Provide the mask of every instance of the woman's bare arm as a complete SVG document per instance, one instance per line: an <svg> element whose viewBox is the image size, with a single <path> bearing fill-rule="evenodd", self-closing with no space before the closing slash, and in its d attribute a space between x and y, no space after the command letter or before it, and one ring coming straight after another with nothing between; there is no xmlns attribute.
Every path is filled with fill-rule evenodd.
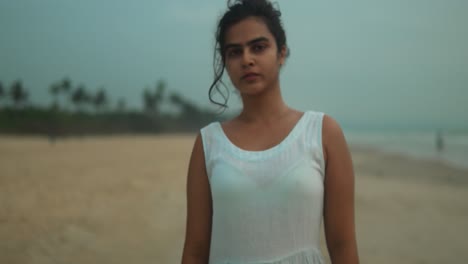
<svg viewBox="0 0 468 264"><path fill-rule="evenodd" d="M326 241L331 260L333 264L355 264L359 263L355 231L354 206L354 174L351 156L342 130L338 123L331 117L325 115L323 121L322 135L324 148L324 153L326 160L325 190L324 203L324 222Z"/></svg>
<svg viewBox="0 0 468 264"><path fill-rule="evenodd" d="M193 148L189 164L187 179L187 215L185 241L182 258L182 264L208 264L211 234L212 208L211 192L207 175L201 135L199 134L196 139Z"/></svg>

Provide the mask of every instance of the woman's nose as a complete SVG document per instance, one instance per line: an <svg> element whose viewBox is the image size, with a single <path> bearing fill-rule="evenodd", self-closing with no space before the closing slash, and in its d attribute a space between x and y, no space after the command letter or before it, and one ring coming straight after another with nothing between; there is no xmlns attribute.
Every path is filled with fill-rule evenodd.
<svg viewBox="0 0 468 264"><path fill-rule="evenodd" d="M242 55L242 65L245 67L253 66L254 64L254 59L251 53L247 50L248 51L244 51Z"/></svg>

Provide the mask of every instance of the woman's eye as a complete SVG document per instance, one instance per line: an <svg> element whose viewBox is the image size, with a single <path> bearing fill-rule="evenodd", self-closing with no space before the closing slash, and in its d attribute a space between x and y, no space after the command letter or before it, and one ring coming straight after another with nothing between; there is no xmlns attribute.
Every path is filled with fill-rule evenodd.
<svg viewBox="0 0 468 264"><path fill-rule="evenodd" d="M232 49L228 51L227 54L230 57L235 57L240 55L241 54L241 50L237 49Z"/></svg>
<svg viewBox="0 0 468 264"><path fill-rule="evenodd" d="M259 52L263 51L266 47L266 45L262 44L259 44L255 45L252 47L253 51L258 52Z"/></svg>

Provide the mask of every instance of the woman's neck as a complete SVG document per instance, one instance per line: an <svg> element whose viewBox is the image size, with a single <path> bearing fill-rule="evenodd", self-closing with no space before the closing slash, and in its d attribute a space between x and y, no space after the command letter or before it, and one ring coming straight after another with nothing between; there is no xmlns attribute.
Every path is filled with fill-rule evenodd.
<svg viewBox="0 0 468 264"><path fill-rule="evenodd" d="M289 113L291 109L287 106L283 99L278 85L276 88L270 89L258 95L252 96L246 95L242 97L243 109L239 116L239 119L248 122L254 122L258 121L265 122L269 123L278 119Z"/></svg>

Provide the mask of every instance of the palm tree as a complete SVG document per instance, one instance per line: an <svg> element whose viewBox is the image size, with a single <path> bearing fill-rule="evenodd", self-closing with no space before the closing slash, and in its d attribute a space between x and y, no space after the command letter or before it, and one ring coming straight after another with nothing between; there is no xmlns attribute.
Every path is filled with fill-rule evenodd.
<svg viewBox="0 0 468 264"><path fill-rule="evenodd" d="M178 108L179 108L181 116L184 118L196 120L200 118L202 111L202 110L198 108L195 104L184 98L183 96L176 92L172 92L169 99L172 104Z"/></svg>
<svg viewBox="0 0 468 264"><path fill-rule="evenodd" d="M71 81L68 77L64 77L66 78L63 78L60 84L61 90L65 92L69 92L71 88Z"/></svg>
<svg viewBox="0 0 468 264"><path fill-rule="evenodd" d="M59 93L63 93L65 97L69 97L69 93L71 92L72 86L71 80L67 77L64 77L60 83L59 86Z"/></svg>
<svg viewBox="0 0 468 264"><path fill-rule="evenodd" d="M99 112L103 109L102 108L106 106L108 101L107 98L106 92L105 92L104 88L100 88L93 99L92 100L93 103L96 111Z"/></svg>
<svg viewBox="0 0 468 264"><path fill-rule="evenodd" d="M49 92L53 95L54 99L52 106L53 109L58 110L60 109L60 105L59 100L60 102L59 96L62 92L63 93L67 96L71 89L71 82L69 78L65 77L60 81L54 83L49 86Z"/></svg>
<svg viewBox="0 0 468 264"><path fill-rule="evenodd" d="M183 103L183 99L182 98L178 93L174 92L172 92L170 96L170 100L172 104L176 105L177 107L181 107Z"/></svg>
<svg viewBox="0 0 468 264"><path fill-rule="evenodd" d="M166 84L164 80L159 80L156 86L156 91L155 98L157 110L159 110L159 106L160 106L164 98L164 93L166 88Z"/></svg>
<svg viewBox="0 0 468 264"><path fill-rule="evenodd" d="M52 95L54 97L52 105L52 109L57 110L59 110L58 96L60 91L60 86L56 83L54 83L49 86L49 91Z"/></svg>
<svg viewBox="0 0 468 264"><path fill-rule="evenodd" d="M146 112L154 112L155 110L156 101L155 98L151 92L147 88L144 90L143 97L144 108Z"/></svg>
<svg viewBox="0 0 468 264"><path fill-rule="evenodd" d="M28 94L23 87L21 80L16 80L12 85L10 89L10 95L12 99L15 106L16 107L24 106L28 99Z"/></svg>
<svg viewBox="0 0 468 264"><path fill-rule="evenodd" d="M164 98L165 88L166 90L166 84L164 80L159 80L157 84L156 85L156 89L155 93L153 93L147 88L144 90L143 97L145 111L150 112L155 114L159 114L160 106L161 105Z"/></svg>
<svg viewBox="0 0 468 264"><path fill-rule="evenodd" d="M82 112L82 106L87 100L87 95L84 84L83 86L81 83L71 94L71 100L75 107L78 112Z"/></svg>
<svg viewBox="0 0 468 264"><path fill-rule="evenodd" d="M3 99L1 98L5 96L5 94L4 89L2 84L0 81L0 101Z"/></svg>
<svg viewBox="0 0 468 264"><path fill-rule="evenodd" d="M121 113L125 112L126 108L126 102L124 98L120 98L117 103L117 112Z"/></svg>

